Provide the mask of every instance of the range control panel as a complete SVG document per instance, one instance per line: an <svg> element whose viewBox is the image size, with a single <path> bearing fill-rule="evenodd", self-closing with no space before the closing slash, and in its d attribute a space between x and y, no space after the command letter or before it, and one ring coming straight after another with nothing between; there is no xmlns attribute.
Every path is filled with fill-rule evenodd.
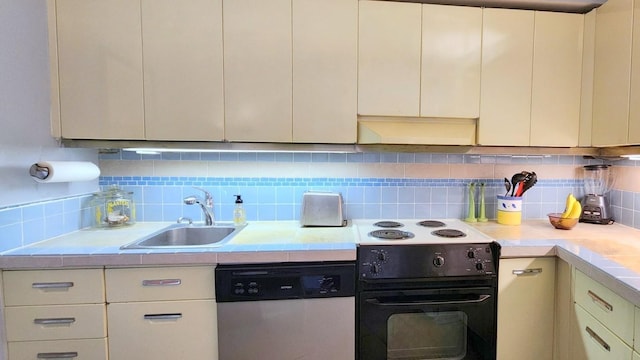
<svg viewBox="0 0 640 360"><path fill-rule="evenodd" d="M278 264L246 266L238 265L221 265L216 268L216 298L218 302L312 298L355 296L355 264L314 263L312 264Z"/></svg>
<svg viewBox="0 0 640 360"><path fill-rule="evenodd" d="M438 277L452 277L486 275L495 275L497 271L495 251L500 247L496 244L483 243L481 244L455 244L401 245L362 245L358 247L357 258L357 269L359 279L404 279Z"/></svg>

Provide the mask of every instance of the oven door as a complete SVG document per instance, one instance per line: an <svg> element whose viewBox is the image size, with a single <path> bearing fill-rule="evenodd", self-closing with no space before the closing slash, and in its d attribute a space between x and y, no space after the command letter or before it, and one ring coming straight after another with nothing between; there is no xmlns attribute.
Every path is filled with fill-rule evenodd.
<svg viewBox="0 0 640 360"><path fill-rule="evenodd" d="M365 291L361 292L358 301L358 355L360 360L396 359L411 360L443 359L496 360L496 287L477 287L475 288L450 288L444 289Z"/></svg>

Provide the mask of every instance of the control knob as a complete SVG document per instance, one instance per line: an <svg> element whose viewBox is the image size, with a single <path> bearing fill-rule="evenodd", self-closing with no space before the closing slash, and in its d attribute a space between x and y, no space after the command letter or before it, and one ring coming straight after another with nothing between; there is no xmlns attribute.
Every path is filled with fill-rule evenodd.
<svg viewBox="0 0 640 360"><path fill-rule="evenodd" d="M381 251L377 255L377 259L380 261L386 261L387 259L387 255L386 253Z"/></svg>
<svg viewBox="0 0 640 360"><path fill-rule="evenodd" d="M484 264L480 262L479 262L475 264L475 268L479 271L485 270L484 269Z"/></svg>
<svg viewBox="0 0 640 360"><path fill-rule="evenodd" d="M445 261L444 257L440 256L436 256L433 261L434 266L438 267L442 267L445 263Z"/></svg>
<svg viewBox="0 0 640 360"><path fill-rule="evenodd" d="M372 274L376 274L380 273L380 265L376 264L372 264L370 270Z"/></svg>
<svg viewBox="0 0 640 360"><path fill-rule="evenodd" d="M475 252L473 250L469 250L467 254L467 256L470 260L471 259L475 258Z"/></svg>

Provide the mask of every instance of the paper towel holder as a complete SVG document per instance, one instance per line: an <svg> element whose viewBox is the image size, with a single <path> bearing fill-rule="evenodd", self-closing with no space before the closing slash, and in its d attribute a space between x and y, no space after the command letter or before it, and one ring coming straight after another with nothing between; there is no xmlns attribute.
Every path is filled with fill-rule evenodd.
<svg viewBox="0 0 640 360"><path fill-rule="evenodd" d="M30 166L29 172L30 176L36 179L43 180L45 180L49 175L49 168L40 166L38 163L36 163Z"/></svg>
<svg viewBox="0 0 640 360"><path fill-rule="evenodd" d="M29 169L29 174L33 180L39 183L60 182L65 182L88 181L96 179L100 176L100 170L94 163L85 161L40 161L31 165Z"/></svg>

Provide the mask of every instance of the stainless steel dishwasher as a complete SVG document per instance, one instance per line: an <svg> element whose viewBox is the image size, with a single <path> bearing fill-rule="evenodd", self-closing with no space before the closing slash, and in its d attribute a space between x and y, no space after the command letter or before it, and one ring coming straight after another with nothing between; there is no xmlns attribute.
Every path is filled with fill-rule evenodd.
<svg viewBox="0 0 640 360"><path fill-rule="evenodd" d="M311 263L286 263L251 265L218 265L215 272L218 325L219 360L327 360L353 360L355 356L355 262L315 262Z"/></svg>

